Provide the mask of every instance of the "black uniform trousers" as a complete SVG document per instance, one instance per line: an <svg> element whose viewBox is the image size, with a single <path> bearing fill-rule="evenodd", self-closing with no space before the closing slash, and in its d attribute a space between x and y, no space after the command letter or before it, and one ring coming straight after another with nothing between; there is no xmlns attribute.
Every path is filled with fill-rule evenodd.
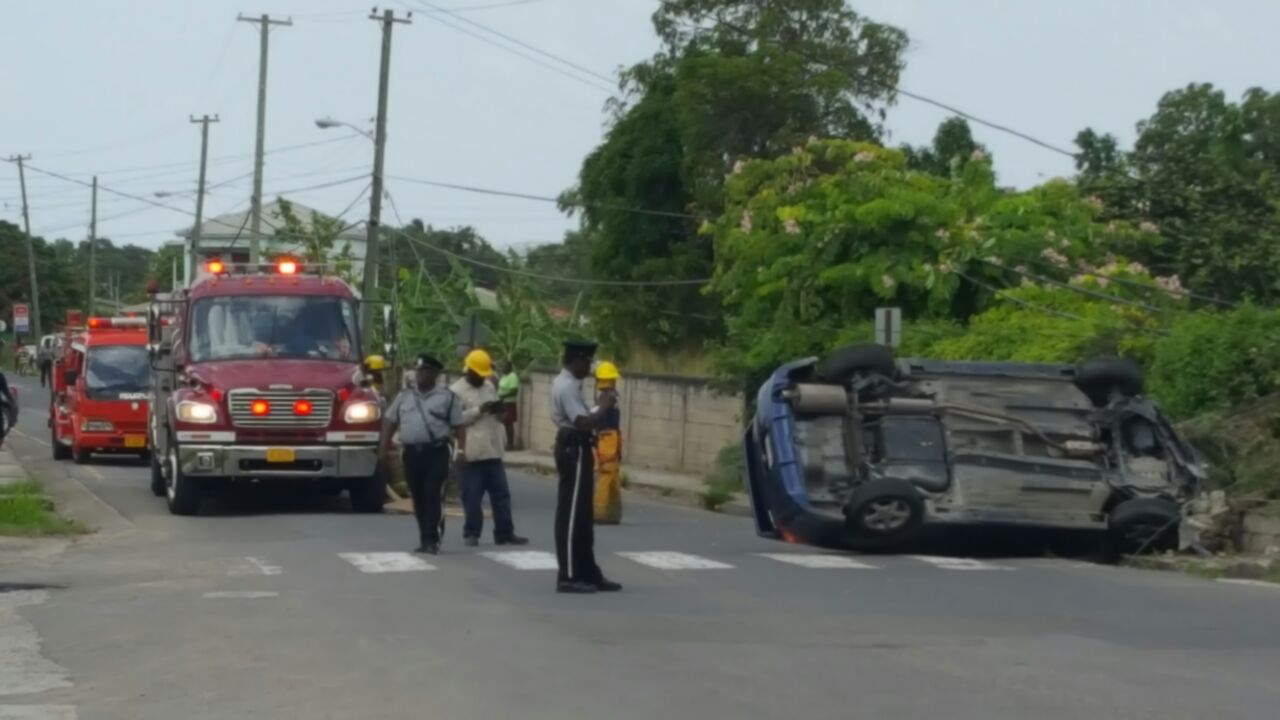
<svg viewBox="0 0 1280 720"><path fill-rule="evenodd" d="M594 491L592 438L590 433L563 428L558 431L555 444L555 459L559 479L555 526L555 540L560 581L576 581L594 584L600 582L603 576L595 560L593 547L594 541L593 497Z"/></svg>
<svg viewBox="0 0 1280 720"><path fill-rule="evenodd" d="M41 387L52 386L52 361L48 360L39 360L39 366Z"/></svg>
<svg viewBox="0 0 1280 720"><path fill-rule="evenodd" d="M431 444L405 445L402 456L405 475L412 499L422 545L439 544L443 531L443 495L451 458L450 447L447 443Z"/></svg>

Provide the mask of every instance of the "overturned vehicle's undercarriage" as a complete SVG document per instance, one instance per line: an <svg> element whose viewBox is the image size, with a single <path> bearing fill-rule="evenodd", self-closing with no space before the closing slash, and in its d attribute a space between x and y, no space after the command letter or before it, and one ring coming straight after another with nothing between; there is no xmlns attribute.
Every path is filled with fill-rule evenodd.
<svg viewBox="0 0 1280 720"><path fill-rule="evenodd" d="M799 360L779 368L759 390L755 417L745 436L747 480L759 534L828 547L886 551L910 541L925 525L992 525L1099 531L1117 551L1131 553L1175 547L1183 506L1198 493L1206 471L1195 450L1181 439L1153 402L1142 395L1141 369L1126 359L1100 359L1078 366L895 359L887 347L864 345L843 348L822 359Z"/></svg>

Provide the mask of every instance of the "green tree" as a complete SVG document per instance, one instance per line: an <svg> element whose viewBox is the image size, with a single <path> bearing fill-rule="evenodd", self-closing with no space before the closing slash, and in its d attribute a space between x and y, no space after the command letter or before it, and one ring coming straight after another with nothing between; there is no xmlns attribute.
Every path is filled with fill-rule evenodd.
<svg viewBox="0 0 1280 720"><path fill-rule="evenodd" d="M970 126L963 117L951 117L941 123L936 132L931 145L917 148L905 144L902 148L910 168L946 177L951 175L953 166L961 166L976 153L988 154L986 148L974 140Z"/></svg>
<svg viewBox="0 0 1280 720"><path fill-rule="evenodd" d="M886 105L892 102L906 44L906 34L895 28L869 21L846 7L842 0L809 0L787 3L740 0L675 0L663 4L652 19L662 45L657 55L622 74L623 97L612 104L614 116L603 143L583 163L577 186L565 198L582 206L582 230L588 242L591 274L601 279L641 281L707 278L713 264L713 248L697 231L702 217L719 214L725 177L742 161L786 154L810 137L877 138ZM621 349L634 340L659 349L698 346L721 333L720 325L694 287L598 291L592 294L591 315ZM620 208L642 208L656 212L634 213Z"/></svg>
<svg viewBox="0 0 1280 720"><path fill-rule="evenodd" d="M455 260L462 258L471 276L479 286L494 290L499 285L508 266L508 258L496 249L470 225L444 229L426 225L420 220L414 219L400 231L395 240L399 244L397 252L402 268L410 268L415 272L421 271L419 257L428 272L440 279L449 274Z"/></svg>
<svg viewBox="0 0 1280 720"><path fill-rule="evenodd" d="M83 308L85 298L83 276L76 268L73 245L65 240L51 243L40 237L32 240L40 295L40 316L42 329L47 332L62 325L65 319L67 309L75 307ZM0 316L10 325L12 320L12 308L15 303L31 303L26 240L26 235L18 226L0 220Z"/></svg>
<svg viewBox="0 0 1280 720"><path fill-rule="evenodd" d="M1138 136L1132 153L1119 153L1113 137L1086 130L1077 137L1081 188L1105 202L1107 215L1158 229L1167 241L1151 247L1149 256L1137 258L1154 268L1176 273L1194 292L1231 299L1250 297L1268 303L1280 300L1280 95L1250 88L1239 103L1228 101L1223 92L1208 84L1195 84L1166 94L1151 117L1137 124Z"/></svg>
<svg viewBox="0 0 1280 720"><path fill-rule="evenodd" d="M277 224L272 236L305 263L332 264L334 273L353 285L359 281L354 272L354 257L350 243L344 240L339 248L338 243L350 226L342 220L314 212L306 221L299 217L292 204L283 198L278 198Z"/></svg>
<svg viewBox="0 0 1280 720"><path fill-rule="evenodd" d="M729 332L717 351L718 367L728 376L753 379L786 359L818 353L865 336L866 324L877 306L899 306L911 322L932 318L964 322L994 301L984 286L1000 288L1043 273L1075 275L1083 262L1091 269L1120 247L1139 247L1151 237L1120 222L1101 224L1096 219L1098 208L1069 183L1058 181L1018 194L997 189L988 157L972 154L949 178L908 168L905 154L867 143L816 140L785 157L746 164L728 183L726 211L711 229L716 247L716 270L711 291L722 304Z"/></svg>

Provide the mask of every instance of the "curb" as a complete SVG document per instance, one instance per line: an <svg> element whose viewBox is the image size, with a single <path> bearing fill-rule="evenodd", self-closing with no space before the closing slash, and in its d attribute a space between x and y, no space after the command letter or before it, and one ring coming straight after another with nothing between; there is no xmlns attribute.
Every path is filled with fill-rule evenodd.
<svg viewBox="0 0 1280 720"><path fill-rule="evenodd" d="M622 471L626 481L623 492L632 493L676 505L704 510L718 514L749 518L752 512L746 494L737 494L734 499L727 502L715 509L710 509L705 506L705 495L703 491L656 482L647 481L630 476L625 466ZM505 461L508 467L521 469L550 477L555 476L556 472L554 462L551 458L537 455L527 456L521 457L506 456Z"/></svg>

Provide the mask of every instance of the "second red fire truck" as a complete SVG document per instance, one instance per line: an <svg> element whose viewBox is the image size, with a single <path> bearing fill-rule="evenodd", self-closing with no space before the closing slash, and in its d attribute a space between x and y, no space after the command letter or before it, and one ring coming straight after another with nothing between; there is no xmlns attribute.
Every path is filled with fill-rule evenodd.
<svg viewBox="0 0 1280 720"><path fill-rule="evenodd" d="M151 371L147 348L148 338L146 319L141 317L91 317L84 327L67 329L53 369L50 420L52 452L55 459L73 459L78 463L87 463L93 453L131 454L146 458L150 450L147 429L151 388Z"/></svg>

